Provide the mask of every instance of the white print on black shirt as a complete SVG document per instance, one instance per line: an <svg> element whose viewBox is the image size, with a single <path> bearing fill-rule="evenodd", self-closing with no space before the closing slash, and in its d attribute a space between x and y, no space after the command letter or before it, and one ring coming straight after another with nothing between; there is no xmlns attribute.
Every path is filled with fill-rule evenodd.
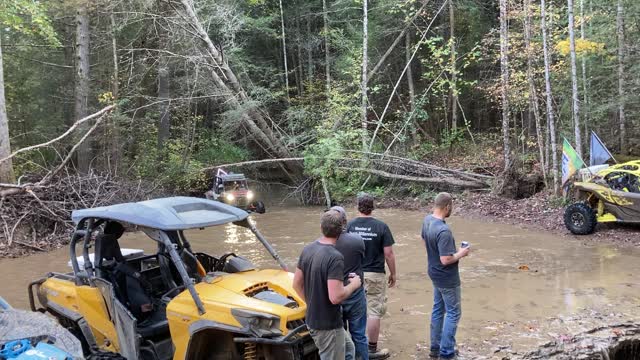
<svg viewBox="0 0 640 360"><path fill-rule="evenodd" d="M379 235L376 233L372 233L371 231L371 227L366 227L368 228L362 227L354 227L355 233L359 235L366 241L371 241L373 237L377 237Z"/></svg>

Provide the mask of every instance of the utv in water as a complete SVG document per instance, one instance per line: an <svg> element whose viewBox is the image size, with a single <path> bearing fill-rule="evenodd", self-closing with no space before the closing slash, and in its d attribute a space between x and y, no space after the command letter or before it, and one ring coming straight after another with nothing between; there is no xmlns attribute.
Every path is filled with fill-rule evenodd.
<svg viewBox="0 0 640 360"><path fill-rule="evenodd" d="M574 234L583 235L592 233L598 223L616 222L633 223L640 223L640 161L631 161L626 163L611 166L596 173L590 180L583 182L575 182L572 187L575 202L565 209L564 220L566 227Z"/></svg>
<svg viewBox="0 0 640 360"><path fill-rule="evenodd" d="M240 208L244 210L261 214L265 213L266 209L264 203L256 199L256 195L253 191L249 189L248 181L244 174L229 174L220 169L215 177L212 189L205 193L206 199L215 200Z"/></svg>
<svg viewBox="0 0 640 360"><path fill-rule="evenodd" d="M174 197L74 211L71 216L76 225L70 246L71 273L51 273L29 285L31 310L49 312L81 339L86 354L110 352L113 358L156 360L177 359L318 359L317 351L305 325L306 305L291 287L293 277L275 251L250 222L247 212L219 202L189 197ZM187 230L227 225L249 228L283 269L258 270L246 259L230 252L218 257L193 251L187 239ZM142 231L157 244L157 252L144 255L141 250L121 249L118 240L125 231ZM77 258L76 245L81 245L82 255ZM221 239L211 239L212 244L225 244ZM88 253L93 245L95 253Z"/></svg>

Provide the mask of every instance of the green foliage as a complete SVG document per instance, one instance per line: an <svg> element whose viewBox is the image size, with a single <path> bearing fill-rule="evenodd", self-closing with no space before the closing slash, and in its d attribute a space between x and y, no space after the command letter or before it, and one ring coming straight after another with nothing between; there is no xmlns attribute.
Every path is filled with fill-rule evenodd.
<svg viewBox="0 0 640 360"><path fill-rule="evenodd" d="M174 189L179 193L201 192L209 186L210 179L203 169L209 166L246 160L249 154L247 150L239 147L230 142L224 134L218 134L202 129L194 133L198 123L203 119L199 117L187 117L172 127L172 136L162 149L158 149L157 140L157 127L151 122L145 122L147 125L140 129L137 155L132 164L132 175L142 178L155 179L168 188Z"/></svg>
<svg viewBox="0 0 640 360"><path fill-rule="evenodd" d="M35 35L43 38L53 45L59 46L60 44L55 31L47 14L44 4L39 1L21 0L6 0L0 2L0 23L21 34L33 36Z"/></svg>

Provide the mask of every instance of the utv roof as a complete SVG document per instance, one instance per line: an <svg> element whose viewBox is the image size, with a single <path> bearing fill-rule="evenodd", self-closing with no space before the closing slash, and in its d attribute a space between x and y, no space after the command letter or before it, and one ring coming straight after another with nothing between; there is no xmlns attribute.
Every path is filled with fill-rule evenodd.
<svg viewBox="0 0 640 360"><path fill-rule="evenodd" d="M198 198L188 197L169 197L133 203L126 203L108 206L78 210L72 211L72 219L76 224L88 218L108 219L165 231L182 230L215 226L246 219L249 215L245 211L220 202Z"/></svg>
<svg viewBox="0 0 640 360"><path fill-rule="evenodd" d="M221 176L221 179L226 182L227 181L241 181L246 180L246 178L244 174L229 174Z"/></svg>

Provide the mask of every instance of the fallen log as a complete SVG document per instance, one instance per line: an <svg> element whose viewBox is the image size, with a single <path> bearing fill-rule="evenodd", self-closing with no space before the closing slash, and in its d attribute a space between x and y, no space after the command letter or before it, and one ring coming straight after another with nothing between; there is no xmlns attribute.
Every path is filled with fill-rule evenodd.
<svg viewBox="0 0 640 360"><path fill-rule="evenodd" d="M419 177L395 174L379 170L363 168L337 167L341 170L363 172L387 178L407 181L441 185L446 185L469 189L478 189L489 188L488 184L479 182L464 180L448 177Z"/></svg>

